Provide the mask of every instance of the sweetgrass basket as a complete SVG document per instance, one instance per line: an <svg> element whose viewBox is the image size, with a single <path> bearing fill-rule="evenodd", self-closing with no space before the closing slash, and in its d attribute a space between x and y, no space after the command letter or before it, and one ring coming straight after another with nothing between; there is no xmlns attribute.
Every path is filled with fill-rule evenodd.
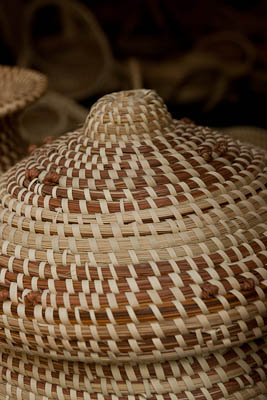
<svg viewBox="0 0 267 400"><path fill-rule="evenodd" d="M20 133L18 117L23 110L29 105L37 100L42 95L46 88L46 78L38 72L23 68L4 66L0 66L0 173L5 171L21 158L26 152L26 144L21 137Z"/></svg>
<svg viewBox="0 0 267 400"><path fill-rule="evenodd" d="M267 195L266 152L259 148L243 144L208 128L183 120L173 120L162 100L154 91L144 89L110 94L103 97L92 107L83 127L39 148L3 175L0 180L0 244L1 248L0 359L1 373L0 392L3 398L13 399L160 400L267 399L267 269Z"/></svg>

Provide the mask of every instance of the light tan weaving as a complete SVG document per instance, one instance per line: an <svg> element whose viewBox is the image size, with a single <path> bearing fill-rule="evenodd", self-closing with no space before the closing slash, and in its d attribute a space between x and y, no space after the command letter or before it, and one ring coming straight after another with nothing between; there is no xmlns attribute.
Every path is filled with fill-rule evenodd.
<svg viewBox="0 0 267 400"><path fill-rule="evenodd" d="M208 128L197 126L190 122L173 120L162 100L150 89L107 94L93 106L82 128L38 149L0 178L0 227L1 265L0 316L1 372L0 393L4 399L169 400L265 399L267 395L267 309L267 193L266 154L263 150L243 144Z"/></svg>
<svg viewBox="0 0 267 400"><path fill-rule="evenodd" d="M16 67L0 66L0 174L5 171L18 161L26 152L26 144L20 135L19 129L18 116L21 111L40 97L46 89L47 82L45 77L41 74L35 71Z"/></svg>

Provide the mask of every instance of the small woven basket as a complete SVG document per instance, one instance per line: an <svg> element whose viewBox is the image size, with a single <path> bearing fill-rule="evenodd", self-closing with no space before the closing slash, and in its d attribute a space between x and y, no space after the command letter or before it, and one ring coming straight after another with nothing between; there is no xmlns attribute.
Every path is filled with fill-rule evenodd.
<svg viewBox="0 0 267 400"><path fill-rule="evenodd" d="M265 151L236 141L206 127L197 126L186 120L173 120L162 100L155 92L145 89L110 94L103 97L92 107L83 127L39 148L3 175L0 180L0 285L0 361L1 371L0 394L6 399L162 400L267 399L267 220L267 159Z"/></svg>
<svg viewBox="0 0 267 400"><path fill-rule="evenodd" d="M26 144L20 135L18 116L26 107L38 99L42 95L46 88L46 78L38 72L26 69L16 67L0 66L0 174L5 171L26 154Z"/></svg>

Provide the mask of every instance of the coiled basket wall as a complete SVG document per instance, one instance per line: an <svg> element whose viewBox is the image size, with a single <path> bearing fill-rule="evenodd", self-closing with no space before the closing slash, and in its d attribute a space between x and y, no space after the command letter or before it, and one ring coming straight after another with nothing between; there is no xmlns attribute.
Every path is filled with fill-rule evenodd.
<svg viewBox="0 0 267 400"><path fill-rule="evenodd" d="M92 107L83 127L37 149L0 178L0 300L0 358L1 372L0 391L2 399L169 400L267 399L267 196L266 151L243 144L209 129L184 120L173 120L162 100L154 91L138 90L110 94L103 97Z"/></svg>

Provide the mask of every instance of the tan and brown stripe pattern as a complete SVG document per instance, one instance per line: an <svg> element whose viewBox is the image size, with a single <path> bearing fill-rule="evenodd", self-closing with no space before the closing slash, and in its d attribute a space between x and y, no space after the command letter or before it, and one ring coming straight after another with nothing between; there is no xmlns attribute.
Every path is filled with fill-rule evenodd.
<svg viewBox="0 0 267 400"><path fill-rule="evenodd" d="M1 394L4 399L139 400L172 400L267 399L267 158L264 150L245 145L208 128L197 126L189 121L173 121L161 98L148 89L107 94L93 106L83 127L39 148L3 175L0 181L0 340Z"/></svg>

